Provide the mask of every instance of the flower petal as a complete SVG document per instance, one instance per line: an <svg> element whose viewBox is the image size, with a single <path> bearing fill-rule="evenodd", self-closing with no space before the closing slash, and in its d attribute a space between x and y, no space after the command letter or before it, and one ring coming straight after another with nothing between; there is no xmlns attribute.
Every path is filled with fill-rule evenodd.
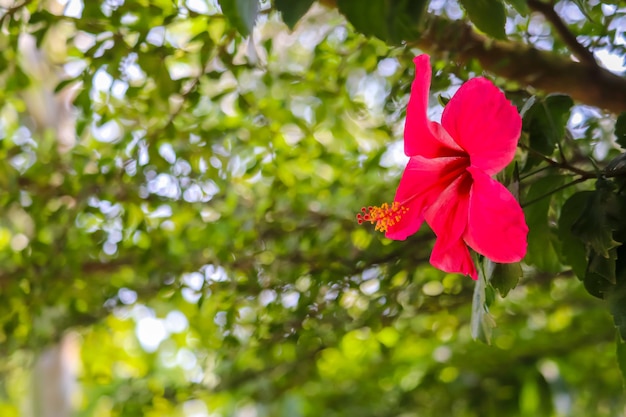
<svg viewBox="0 0 626 417"><path fill-rule="evenodd" d="M468 219L468 214L470 191L472 184L472 177L462 170L462 174L458 175L427 209L424 214L426 220L431 228L437 236L441 246L445 249L446 245L453 245L457 240L461 240L466 230Z"/></svg>
<svg viewBox="0 0 626 417"><path fill-rule="evenodd" d="M472 183L472 177L463 170L441 194L434 203L429 206L425 213L426 220L437 236L437 240L430 258L432 265L447 272L459 273L470 275L473 279L477 279L477 273L463 238L467 228L470 191Z"/></svg>
<svg viewBox="0 0 626 417"><path fill-rule="evenodd" d="M400 205L408 208L408 212L403 215L397 223L389 227L385 237L392 239L403 240L415 233L420 227L424 219L423 210L430 205L465 169L468 162L467 158L453 157L429 159L414 155L409 161L405 169L399 184L394 201Z"/></svg>
<svg viewBox="0 0 626 417"><path fill-rule="evenodd" d="M404 137L404 151L407 156L414 156L418 155L430 158L441 156L459 155L462 150L450 137L440 124L428 120L427 116L431 71L429 55L421 55L414 59L415 67L415 76L412 86L406 114Z"/></svg>
<svg viewBox="0 0 626 417"><path fill-rule="evenodd" d="M430 263L437 268L446 272L453 273L459 273L470 276L475 281L478 277L477 272L466 244L460 239L449 244L442 244L441 239L437 239L433 248L430 259Z"/></svg>
<svg viewBox="0 0 626 417"><path fill-rule="evenodd" d="M516 109L496 86L488 80L483 78L474 78L464 83L445 107L442 117L442 125L456 142L469 154L472 165L482 170L489 175L497 173L512 161L521 132L521 118Z"/></svg>
<svg viewBox="0 0 626 417"><path fill-rule="evenodd" d="M467 230L464 237L467 244L477 252L496 262L503 263L519 262L526 254L528 228L525 222L523 211L513 195L501 184L490 177L478 168L472 166L467 169L471 174L474 181L470 194L468 224Z"/></svg>

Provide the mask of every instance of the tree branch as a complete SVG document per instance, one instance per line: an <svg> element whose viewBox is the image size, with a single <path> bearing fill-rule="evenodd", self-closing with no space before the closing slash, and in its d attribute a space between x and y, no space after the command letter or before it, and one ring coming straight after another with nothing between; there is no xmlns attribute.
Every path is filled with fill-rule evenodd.
<svg viewBox="0 0 626 417"><path fill-rule="evenodd" d="M593 66L598 66L593 53L581 44L556 12L551 4L545 3L539 0L527 0L528 6L533 10L543 15L551 24L572 53L583 63Z"/></svg>
<svg viewBox="0 0 626 417"><path fill-rule="evenodd" d="M408 43L434 55L438 55L464 64L475 58L485 70L512 81L550 93L565 93L579 102L617 113L626 111L626 80L596 65L574 61L547 51L542 51L524 44L490 39L475 32L472 27L461 21L453 21L430 14L425 21L425 30L421 33L420 38Z"/></svg>

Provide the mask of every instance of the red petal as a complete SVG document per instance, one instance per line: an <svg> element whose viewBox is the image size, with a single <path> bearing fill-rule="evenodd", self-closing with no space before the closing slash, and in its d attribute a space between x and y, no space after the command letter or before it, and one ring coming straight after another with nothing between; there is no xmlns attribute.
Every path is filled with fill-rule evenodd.
<svg viewBox="0 0 626 417"><path fill-rule="evenodd" d="M450 137L440 124L428 120L427 116L429 93L431 78L431 67L428 55L420 55L414 59L415 67L415 75L407 108L404 136L404 151L407 156L423 156L429 158L440 156L449 156L458 155L463 151Z"/></svg>
<svg viewBox="0 0 626 417"><path fill-rule="evenodd" d="M469 194L472 183L470 175L463 171L444 191L437 199L425 212L425 218L437 236L437 240L431 255L431 264L447 272L461 273L470 276L474 279L478 277L467 247L462 238L466 231L468 220Z"/></svg>
<svg viewBox="0 0 626 417"><path fill-rule="evenodd" d="M461 239L466 230L468 219L468 212L470 191L472 183L470 175L463 171L462 174L458 175L427 209L425 213L426 220L437 236L439 243L445 247L445 242L453 243Z"/></svg>
<svg viewBox="0 0 626 417"><path fill-rule="evenodd" d="M455 241L450 244L442 244L440 239L436 240L430 259L430 263L437 268L450 273L459 273L470 276L475 281L478 277L477 272L466 245L462 240Z"/></svg>
<svg viewBox="0 0 626 417"><path fill-rule="evenodd" d="M467 158L453 157L429 159L414 155L408 162L399 184L394 201L410 210L394 225L389 227L385 237L397 240L403 240L416 232L420 227L424 218L423 211L438 198L446 189L464 170L468 163Z"/></svg>
<svg viewBox="0 0 626 417"><path fill-rule="evenodd" d="M442 125L456 142L469 154L472 165L482 170L489 175L497 173L512 161L521 131L521 119L515 107L509 102L501 91L487 79L481 78L474 78L463 84L450 101L445 108L442 117Z"/></svg>
<svg viewBox="0 0 626 417"><path fill-rule="evenodd" d="M470 193L468 225L465 240L474 250L495 262L508 263L520 261L526 255L528 227L525 222L523 211L513 195L501 184L490 177L479 169L470 166L468 170L472 175L474 182Z"/></svg>

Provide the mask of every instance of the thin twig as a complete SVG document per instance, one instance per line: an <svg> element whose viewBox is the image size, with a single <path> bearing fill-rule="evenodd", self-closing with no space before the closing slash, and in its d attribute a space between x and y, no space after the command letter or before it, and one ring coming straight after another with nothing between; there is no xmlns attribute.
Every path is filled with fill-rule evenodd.
<svg viewBox="0 0 626 417"><path fill-rule="evenodd" d="M564 42L570 50L580 61L594 67L598 67L597 61L591 51L590 51L578 41L576 37L569 29L557 13L552 5L539 0L528 0L527 3L531 9L542 14L551 24Z"/></svg>
<svg viewBox="0 0 626 417"><path fill-rule="evenodd" d="M540 196L529 201L525 202L520 206L523 208L533 204L558 192L569 187L585 181L591 178L582 177L577 179L556 188Z"/></svg>
<svg viewBox="0 0 626 417"><path fill-rule="evenodd" d="M594 178L599 175L595 172L586 171L579 168L573 166L566 162L559 162L552 159L522 143L518 145L523 149L542 159L545 162L554 167L572 172L585 178L585 179Z"/></svg>
<svg viewBox="0 0 626 417"><path fill-rule="evenodd" d="M544 166L536 170L530 172L524 175L520 176L519 180L522 181L528 178L544 171L551 168L555 168L553 166L549 165L548 166Z"/></svg>

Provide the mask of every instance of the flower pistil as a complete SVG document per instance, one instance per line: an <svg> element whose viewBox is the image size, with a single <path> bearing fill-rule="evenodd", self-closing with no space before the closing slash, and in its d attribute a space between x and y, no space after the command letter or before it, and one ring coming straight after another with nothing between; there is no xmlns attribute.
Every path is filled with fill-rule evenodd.
<svg viewBox="0 0 626 417"><path fill-rule="evenodd" d="M400 221L403 215L408 212L409 208L397 202L393 202L392 204L384 203L380 206L375 206L363 207L356 217L359 224L363 224L365 222L369 222L376 225L375 230L383 232L387 232L388 228L393 226Z"/></svg>

